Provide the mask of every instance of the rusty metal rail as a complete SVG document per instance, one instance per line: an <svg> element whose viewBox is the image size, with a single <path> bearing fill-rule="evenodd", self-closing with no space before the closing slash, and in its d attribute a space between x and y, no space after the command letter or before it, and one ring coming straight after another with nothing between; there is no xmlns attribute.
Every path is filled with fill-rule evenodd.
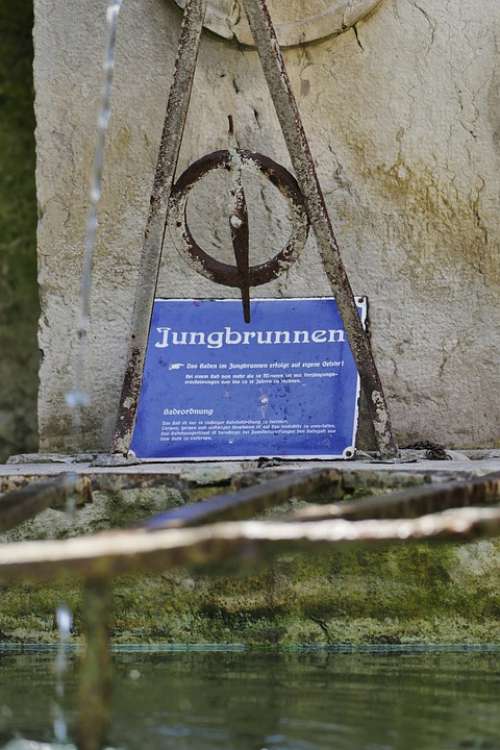
<svg viewBox="0 0 500 750"><path fill-rule="evenodd" d="M57 478L49 481L33 483L0 496L0 532L6 531L15 527L21 523L35 517L48 508L62 510L66 508L68 501L74 498L75 508L92 501L91 480L86 477L79 477L74 474L63 474Z"/></svg>
<svg viewBox="0 0 500 750"><path fill-rule="evenodd" d="M4 492L4 497L12 492L28 487L41 489L46 486L47 488L54 487L56 492L59 484L63 482L63 475L69 479L78 478L85 478L90 484L92 492L115 492L123 490L144 489L166 486L177 489L184 494L189 486L189 481L184 480L175 473L170 472L150 470L146 473L123 470L119 472L112 471L108 473L96 471L92 466L83 470L68 471L63 474L45 474L25 475L21 474L5 475L0 477L0 494Z"/></svg>
<svg viewBox="0 0 500 750"><path fill-rule="evenodd" d="M69 472L43 480L33 481L26 477L15 476L10 482L4 478L0 485L16 484L16 487L0 494L0 532L7 531L35 517L47 509L68 510L70 505L77 510L86 504L93 502L93 492L114 492L166 487L165 488L178 490L185 499L188 492L188 484L172 474L156 473L144 475L129 473L102 474L90 472L80 474Z"/></svg>
<svg viewBox="0 0 500 750"><path fill-rule="evenodd" d="M293 520L311 522L315 521L330 520L335 518L349 520L401 518L416 517L449 509L484 505L500 501L500 472L469 480L453 481L402 490L379 496L373 496L363 499L326 505L312 505L294 514Z"/></svg>
<svg viewBox="0 0 500 750"><path fill-rule="evenodd" d="M194 528L176 528L153 532L142 529L101 533L93 536L57 541L23 542L0 546L0 583L5 584L18 580L47 581L64 575L92 581L101 578L110 578L126 573L163 570L174 567L197 567L218 565L228 560L246 565L255 564L283 551L358 544L365 545L430 541L451 542L476 540L500 535L500 507L490 508L461 508L411 519L348 521L341 519L311 523L266 521L229 522Z"/></svg>
<svg viewBox="0 0 500 750"><path fill-rule="evenodd" d="M242 0L285 140L303 197L308 219L315 232L327 277L337 301L365 394L379 453L383 458L395 458L398 452L384 393L372 350L369 336L363 327L325 202L304 128L265 0ZM113 445L113 451L125 453L129 450L136 415L151 316L173 184L194 78L206 5L205 0L187 0L185 8L174 75L160 147L136 290L127 366L123 383L119 414ZM241 287L246 319L250 319L248 295L249 276L247 252L244 247L237 260L238 286ZM241 215L245 214L242 190L236 190ZM240 244L247 246L243 240L244 226L239 234ZM238 231L233 231L233 240L238 240Z"/></svg>
<svg viewBox="0 0 500 750"><path fill-rule="evenodd" d="M153 530L194 526L221 521L249 518L268 509L284 503L295 497L306 499L312 495L330 492L340 487L341 475L334 469L317 469L284 476L261 484L211 498L200 503L186 505L156 516L146 523L146 528Z"/></svg>
<svg viewBox="0 0 500 750"><path fill-rule="evenodd" d="M162 253L166 223L168 219L168 206L190 101L206 7L206 0L187 0L184 13L173 79L160 144L147 222L136 287L127 367L123 383L117 425L113 442L113 451L126 454L129 449L136 413L141 383L150 322Z"/></svg>
<svg viewBox="0 0 500 750"><path fill-rule="evenodd" d="M212 522L244 518L295 497L302 498L317 493L338 492L341 481L338 471L318 470L279 478L199 503L189 504L180 509L155 517L140 528L109 532L69 540L30 542L0 545L0 581L7 583L20 578L47 580L61 574L73 574L84 579L109 578L124 572L161 569L170 566L216 564L228 558L251 561L285 547L433 540L454 541L500 535L500 507L456 507L488 505L500 499L500 474L495 474L465 482L461 481L415 488L363 500L324 506L312 506L309 512L283 520L247 521L216 523ZM39 492L38 509L48 507L47 495ZM399 514L414 515L427 510L433 512L417 518L394 517ZM204 524L201 528L185 528Z"/></svg>

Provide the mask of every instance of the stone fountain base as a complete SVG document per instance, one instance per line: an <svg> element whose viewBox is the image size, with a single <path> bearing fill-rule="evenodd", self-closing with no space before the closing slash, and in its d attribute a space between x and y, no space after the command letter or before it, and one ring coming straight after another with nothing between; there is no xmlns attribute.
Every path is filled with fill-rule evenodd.
<svg viewBox="0 0 500 750"><path fill-rule="evenodd" d="M250 646L282 648L306 644L325 645L339 643L500 643L500 540L463 545L426 544L390 545L376 549L352 548L313 554L286 554L241 577L228 568L209 575L204 571L166 570L162 575L128 576L114 581L113 638L119 643L148 642L245 644ZM105 457L75 463L63 456L42 457L43 464L20 458L0 467L0 488L4 490L69 470L88 475L100 475L107 491L94 491L94 502L80 510L73 521L59 510L49 510L0 537L2 542L49 538L59 538L130 526L157 512L269 478L312 465L298 462L258 467L257 463L229 463L102 466L110 461ZM405 453L405 464L378 464L365 461L329 463L345 473L345 498L382 493L394 488L453 478L473 477L500 470L500 451L453 454L452 461L426 461L421 453ZM16 585L3 590L0 617L0 639L18 643L49 643L58 639L53 614L60 601L66 601L75 613L75 635L79 633L81 599L78 585L64 584L48 586ZM299 499L273 511L277 516L304 504ZM156 484L164 476L164 486Z"/></svg>

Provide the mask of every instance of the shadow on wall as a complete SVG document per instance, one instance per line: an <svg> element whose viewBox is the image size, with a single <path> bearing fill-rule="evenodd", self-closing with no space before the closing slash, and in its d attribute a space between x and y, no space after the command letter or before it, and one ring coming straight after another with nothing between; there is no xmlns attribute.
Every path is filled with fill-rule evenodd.
<svg viewBox="0 0 500 750"><path fill-rule="evenodd" d="M32 0L3 0L0 4L0 461L4 461L9 454L36 450L37 443L36 408L38 357L36 334L39 309L36 275L36 226L35 155L32 68L33 51L32 40L33 13Z"/></svg>

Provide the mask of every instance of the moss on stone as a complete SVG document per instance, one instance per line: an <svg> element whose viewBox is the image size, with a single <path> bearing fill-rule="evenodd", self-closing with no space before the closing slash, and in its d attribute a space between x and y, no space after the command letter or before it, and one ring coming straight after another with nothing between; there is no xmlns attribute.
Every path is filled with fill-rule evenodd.
<svg viewBox="0 0 500 750"><path fill-rule="evenodd" d="M13 452L33 451L36 447L36 399L38 359L36 337L38 313L38 295L36 281L36 224L35 159L32 66L32 0L3 0L0 6L0 352L0 461Z"/></svg>
<svg viewBox="0 0 500 750"><path fill-rule="evenodd" d="M500 542L488 543L488 564L478 572L470 562L478 553L477 546L402 545L369 551L357 548L314 555L295 554L277 557L272 565L231 577L223 570L216 576L180 571L169 571L162 575L119 578L113 588L113 637L118 641L197 643L242 643L258 647L285 647L304 644L442 642L500 642L500 593L498 589L498 562L500 558ZM55 640L54 610L61 601L67 601L75 613L75 632L79 632L81 598L77 585L34 587L27 585L3 590L0 623L1 636L18 640Z"/></svg>
<svg viewBox="0 0 500 750"><path fill-rule="evenodd" d="M305 644L441 642L500 642L500 541L484 541L468 545L420 544L394 544L381 547L353 546L306 554L281 554L259 567L239 569L229 563L213 572L169 570L162 575L127 576L115 580L113 588L113 638L120 642L241 643L260 648L283 648ZM114 494L96 493L94 504L79 512L72 523L60 512L51 510L2 537L6 541L46 537L61 538L108 528L127 527L153 514L186 502L178 490L155 489L118 492ZM6 587L0 592L0 639L43 642L56 640L54 613L59 603L66 601L75 613L75 635L80 631L81 594L77 584L57 583L49 587L26 586ZM371 490L363 479L357 482L345 481L348 496ZM190 499L202 500L221 488L193 486ZM275 517L296 507L296 500L272 511ZM378 484L394 483L398 480L383 476ZM371 491L379 491L375 479Z"/></svg>

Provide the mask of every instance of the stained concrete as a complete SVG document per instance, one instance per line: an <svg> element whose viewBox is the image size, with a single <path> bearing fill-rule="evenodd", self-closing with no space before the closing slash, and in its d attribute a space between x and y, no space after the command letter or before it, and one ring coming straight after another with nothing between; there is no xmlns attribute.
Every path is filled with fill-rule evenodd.
<svg viewBox="0 0 500 750"><path fill-rule="evenodd" d="M493 445L499 440L500 242L498 173L500 165L500 7L495 0L451 0L445 4L424 0L383 0L372 15L345 33L308 46L285 50L285 56L355 293L369 295L372 339L400 442L429 439L460 447ZM87 364L92 402L80 440L70 436L64 393L70 388L80 266L104 38L104 0L35 1L35 70L38 160L37 179L40 216L38 243L42 311L39 342L43 354L39 406L41 448L64 450L72 446L108 449L124 370L133 295L152 178L179 30L180 12L172 0L144 0L124 4L119 33L116 79L96 261L91 344ZM179 169L205 153L226 146L227 114L233 113L241 144L290 165L255 52L205 31ZM222 220L227 200L212 177L194 199L190 217L195 233L208 251L228 256L228 223ZM251 207L254 257L266 258L287 236L287 213L270 188L254 189ZM330 292L313 238L301 259L283 278L255 292L259 295L321 295ZM168 230L159 292L171 296L224 296L226 290L191 272L178 255Z"/></svg>

